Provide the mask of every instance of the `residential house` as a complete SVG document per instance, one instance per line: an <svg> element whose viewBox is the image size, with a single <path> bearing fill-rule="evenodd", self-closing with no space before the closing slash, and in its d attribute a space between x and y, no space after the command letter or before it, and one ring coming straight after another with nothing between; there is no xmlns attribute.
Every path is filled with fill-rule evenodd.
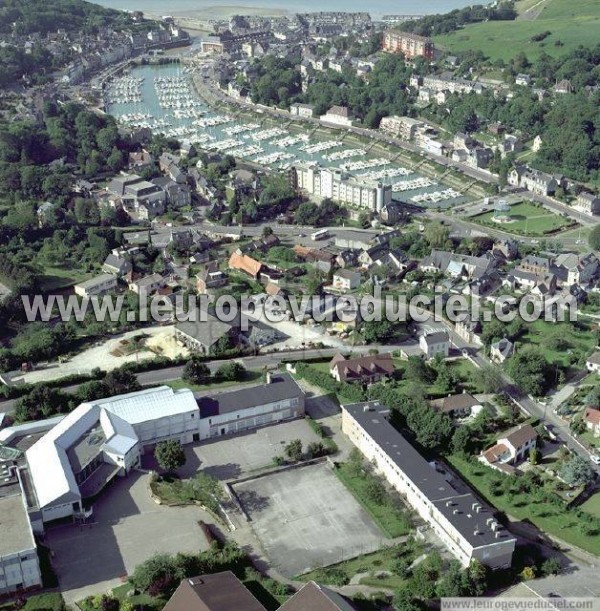
<svg viewBox="0 0 600 611"><path fill-rule="evenodd" d="M79 283L74 286L74 291L76 295L83 297L89 297L102 295L117 288L118 283L116 275L110 274L103 274L83 282Z"/></svg>
<svg viewBox="0 0 600 611"><path fill-rule="evenodd" d="M132 269L132 263L128 258L111 253L107 257L102 267L102 271L107 274L114 274L118 276L123 276L129 273Z"/></svg>
<svg viewBox="0 0 600 611"><path fill-rule="evenodd" d="M407 141L412 141L415 137L418 128L423 127L424 123L420 120L409 117L389 116L381 118L379 129L394 136Z"/></svg>
<svg viewBox="0 0 600 611"><path fill-rule="evenodd" d="M240 580L230 571L225 571L219 573L209 574L182 580L180 584L164 608L164 611L265 611L263 605L257 600Z"/></svg>
<svg viewBox="0 0 600 611"><path fill-rule="evenodd" d="M361 282L361 274L350 270L342 269L334 273L333 277L332 288L338 291L346 292L347 291L351 291L359 287Z"/></svg>
<svg viewBox="0 0 600 611"><path fill-rule="evenodd" d="M204 266L196 276L196 287L199 294L206 294L214 290L227 285L229 276L219 269L218 262L214 261Z"/></svg>
<svg viewBox="0 0 600 611"><path fill-rule="evenodd" d="M445 414L454 419L466 418L472 414L473 412L482 408L481 402L469 393L463 393L449 396L431 401L431 406L437 411Z"/></svg>
<svg viewBox="0 0 600 611"><path fill-rule="evenodd" d="M290 114L294 116L298 116L304 118L312 118L314 115L314 105L297 103L290 106Z"/></svg>
<svg viewBox="0 0 600 611"><path fill-rule="evenodd" d="M573 87L571 81L567 79L563 79L558 81L554 87L553 90L555 94L568 94L573 92Z"/></svg>
<svg viewBox="0 0 600 611"><path fill-rule="evenodd" d="M128 159L128 169L131 171L138 171L144 168L148 167L152 167L154 164L154 158L151 153L144 149L140 149L142 150L130 152Z"/></svg>
<svg viewBox="0 0 600 611"><path fill-rule="evenodd" d="M433 331L420 336L419 341L419 345L427 359L431 359L438 355L444 357L448 357L450 348L450 341L448 331Z"/></svg>
<svg viewBox="0 0 600 611"><path fill-rule="evenodd" d="M600 437L600 410L591 407L587 407L584 412L583 419L586 425L586 428L592 432L595 437Z"/></svg>
<svg viewBox="0 0 600 611"><path fill-rule="evenodd" d="M169 176L174 181L181 184L186 183L187 179L187 176L179 166L180 158L172 153L163 153L159 158L159 166L160 170Z"/></svg>
<svg viewBox="0 0 600 611"><path fill-rule="evenodd" d="M320 121L326 123L337 125L344 127L351 127L353 121L348 108L341 106L333 106L328 110L326 114L320 117Z"/></svg>
<svg viewBox="0 0 600 611"><path fill-rule="evenodd" d="M536 135L534 139L531 147L533 152L537 152L541 149L543 142L543 141L540 135Z"/></svg>
<svg viewBox="0 0 600 611"><path fill-rule="evenodd" d="M490 357L492 361L500 364L503 363L514 354L514 345L511 341L506 338L503 338L496 342L490 345Z"/></svg>
<svg viewBox="0 0 600 611"><path fill-rule="evenodd" d="M483 328L480 320L474 320L468 315L461 320L456 320L454 327L455 332L467 343L481 346L483 342L482 343L481 335Z"/></svg>
<svg viewBox="0 0 600 611"><path fill-rule="evenodd" d="M518 267L518 269L540 276L544 276L550 274L552 271L553 260L549 258L532 255L528 255L522 259Z"/></svg>
<svg viewBox="0 0 600 611"><path fill-rule="evenodd" d="M500 254L505 260L511 261L518 257L518 241L511 239L507 239L494 243L492 251L493 254Z"/></svg>
<svg viewBox="0 0 600 611"><path fill-rule="evenodd" d="M555 177L551 175L538 170L519 165L512 169L508 176L508 183L513 186L521 187L539 195L548 196L554 194L558 185Z"/></svg>
<svg viewBox="0 0 600 611"><path fill-rule="evenodd" d="M595 254L590 252L582 256L572 253L564 253L556 257L556 267L559 273L562 272L561 279L565 280L569 285L577 284L584 285L590 282L597 274L599 267L599 261Z"/></svg>
<svg viewBox="0 0 600 611"><path fill-rule="evenodd" d="M192 200L190 187L187 184L179 183L168 177L158 177L151 180L151 182L163 190L166 196L166 201L175 209L179 209L190 205Z"/></svg>
<svg viewBox="0 0 600 611"><path fill-rule="evenodd" d="M592 215L596 215L600 214L600 197L594 194L585 191L581 191L576 199L576 206L586 213Z"/></svg>
<svg viewBox="0 0 600 611"><path fill-rule="evenodd" d="M326 587L312 581L304 585L281 606L277 611L355 611L355 607L351 604L340 594Z"/></svg>
<svg viewBox="0 0 600 611"><path fill-rule="evenodd" d="M243 272L256 280L258 279L264 267L262 263L253 258L238 251L236 251L231 254L229 261L229 268Z"/></svg>
<svg viewBox="0 0 600 611"><path fill-rule="evenodd" d="M515 84L521 86L529 86L531 83L531 75L521 73L516 76L515 80Z"/></svg>
<svg viewBox="0 0 600 611"><path fill-rule="evenodd" d="M154 273L150 275L136 280L132 280L129 284L129 290L139 295L143 293L147 295L150 295L156 292L160 289L166 287L166 280L160 273Z"/></svg>
<svg viewBox="0 0 600 611"><path fill-rule="evenodd" d="M395 367L390 353L381 354L352 358L347 358L340 354L335 355L330 363L330 374L339 382L358 382L362 384L369 384L377 382L392 375L394 371Z"/></svg>
<svg viewBox="0 0 600 611"><path fill-rule="evenodd" d="M600 372L600 352L596 351L590 356L586 360L586 367L588 371L593 372Z"/></svg>
<svg viewBox="0 0 600 611"><path fill-rule="evenodd" d="M494 468L503 465L515 465L524 460L529 454L532 449L536 447L538 435L533 427L529 424L523 424L514 429L506 435L498 440L496 444L491 448L485 451L480 455L479 460L484 463Z"/></svg>
<svg viewBox="0 0 600 611"><path fill-rule="evenodd" d="M479 257L467 255L462 255L447 251L433 249L429 256L425 257L419 265L419 269L425 272L434 273L439 272L454 278L461 278L467 280L474 280L479 279L494 270L498 263L492 255L488 253Z"/></svg>

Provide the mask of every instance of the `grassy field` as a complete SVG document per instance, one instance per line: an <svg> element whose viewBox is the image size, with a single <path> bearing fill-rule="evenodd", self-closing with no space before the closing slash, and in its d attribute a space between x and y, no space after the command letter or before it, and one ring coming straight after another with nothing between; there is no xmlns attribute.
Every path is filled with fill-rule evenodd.
<svg viewBox="0 0 600 611"><path fill-rule="evenodd" d="M600 520L600 492L597 492L589 498L586 502L581 505L581 509L594 516Z"/></svg>
<svg viewBox="0 0 600 611"><path fill-rule="evenodd" d="M585 328L578 329L573 325L566 322L554 323L540 320L527 324L527 332L524 337L519 340L524 345L536 347L550 363L559 365L563 367L568 367L575 356L586 356L596 347L596 337L587 324L580 322ZM559 345L551 339L559 335L566 345Z"/></svg>
<svg viewBox="0 0 600 611"><path fill-rule="evenodd" d="M373 475L361 476L356 475L348 463L343 463L333 471L363 507L371 516L375 522L388 537L393 538L409 534L411 526L407 513L398 507L391 497L387 496L383 503L376 503L370 498L369 490L373 480L377 481Z"/></svg>
<svg viewBox="0 0 600 611"><path fill-rule="evenodd" d="M51 611L63 609L63 600L60 593L48 593L46 594L34 595L27 598L27 602L21 611ZM15 608L12 603L8 603L4 604L0 604L0 611L13 611Z"/></svg>
<svg viewBox="0 0 600 611"><path fill-rule="evenodd" d="M81 270L65 266L66 267L45 267L44 272L40 280L41 290L45 292L58 291L67 288L91 278L95 274L83 272Z"/></svg>
<svg viewBox="0 0 600 611"><path fill-rule="evenodd" d="M521 202L511 205L510 217L512 218L512 222L502 223L498 223L493 220L496 211L491 211L478 215L469 217L470 221L478 224L495 228L515 235L532 236L543 236L563 230L573 224L573 221L562 217L542 207L529 202Z"/></svg>
<svg viewBox="0 0 600 611"><path fill-rule="evenodd" d="M458 473L499 510L521 520L529 520L543 531L596 555L600 555L600 535L591 535L586 531L589 521L576 515L575 510L569 512L563 507L550 505L537 499L531 494L508 495L502 494L497 496L492 493L494 481L501 480L505 476L481 465L472 463L457 455L453 455L446 458Z"/></svg>
<svg viewBox="0 0 600 611"><path fill-rule="evenodd" d="M590 46L597 44L599 40L600 22L600 3L596 0L546 0L540 7L541 11L537 19L533 20L521 18L516 21L494 21L470 25L453 33L434 37L435 44L441 48L454 53L479 49L489 58L508 60L523 51L530 59L544 52L554 56L565 54L581 45ZM552 33L541 42L531 42L532 36L547 31ZM531 0L525 0L519 4L526 9L532 6ZM563 46L555 45L558 40Z"/></svg>

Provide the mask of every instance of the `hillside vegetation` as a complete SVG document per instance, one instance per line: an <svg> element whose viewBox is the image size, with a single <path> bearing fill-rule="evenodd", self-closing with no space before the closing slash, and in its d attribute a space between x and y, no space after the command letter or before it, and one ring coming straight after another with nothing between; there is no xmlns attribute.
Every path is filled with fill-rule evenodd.
<svg viewBox="0 0 600 611"><path fill-rule="evenodd" d="M516 21L489 21L482 23L470 24L457 31L433 37L436 45L445 50L458 54L479 48L485 55L494 60L498 59L509 60L522 51L531 59L538 56L543 52L553 56L558 56L577 48L581 45L589 47L594 45L599 41L600 23L600 2L596 0L544 0L540 3L529 0L524 0L516 5L520 15Z"/></svg>

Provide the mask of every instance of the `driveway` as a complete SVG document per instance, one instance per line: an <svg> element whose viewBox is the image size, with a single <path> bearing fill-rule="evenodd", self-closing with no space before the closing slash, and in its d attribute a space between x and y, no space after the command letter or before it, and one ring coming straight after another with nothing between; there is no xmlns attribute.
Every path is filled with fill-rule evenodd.
<svg viewBox="0 0 600 611"><path fill-rule="evenodd" d="M53 527L47 531L45 543L53 554L53 565L66 601L69 605L87 596L105 592L123 582L125 576L131 574L137 565L157 553L196 553L209 548L197 521L211 521L210 516L196 507L171 508L157 505L148 494L149 475L136 472L125 478L118 478L101 496L94 507L93 523L79 526L70 524Z"/></svg>

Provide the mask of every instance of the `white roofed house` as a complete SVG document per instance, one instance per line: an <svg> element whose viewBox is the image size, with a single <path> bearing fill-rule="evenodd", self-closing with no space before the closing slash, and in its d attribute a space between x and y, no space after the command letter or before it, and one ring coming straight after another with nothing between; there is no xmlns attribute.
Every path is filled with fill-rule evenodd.
<svg viewBox="0 0 600 611"><path fill-rule="evenodd" d="M334 273L333 278L332 288L342 292L354 290L360 286L361 278L361 274L350 270L342 269Z"/></svg>
<svg viewBox="0 0 600 611"><path fill-rule="evenodd" d="M533 427L529 424L523 424L514 429L503 437L498 439L497 444L482 453L479 458L480 461L494 468L506 466L515 465L524 460L532 449L536 447L538 435ZM500 468L499 470L508 471L512 469Z"/></svg>
<svg viewBox="0 0 600 611"><path fill-rule="evenodd" d="M153 448L157 442L174 438L183 443L189 443L198 438L199 409L193 393L187 389L176 391L164 386L82 404L57 424L26 452L27 472L40 518L33 528L42 531L44 523L80 514L84 511L86 500L95 496L115 477L125 475L140 462L140 456L146 448Z"/></svg>

